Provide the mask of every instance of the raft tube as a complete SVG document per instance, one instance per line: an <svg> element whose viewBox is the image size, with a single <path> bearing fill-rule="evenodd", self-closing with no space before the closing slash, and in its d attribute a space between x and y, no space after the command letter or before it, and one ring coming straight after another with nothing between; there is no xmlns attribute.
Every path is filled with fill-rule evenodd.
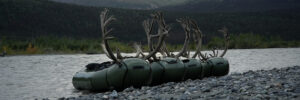
<svg viewBox="0 0 300 100"><path fill-rule="evenodd" d="M72 80L72 82L75 88L81 90L87 90L102 91L114 89L119 90L123 89L130 86L139 87L145 85L157 85L166 82L176 82L188 79L200 79L204 77L217 76L221 76L225 75L229 73L229 65L228 60L222 58L214 57L216 58L211 58L204 62L196 59L190 59L180 60L173 58L165 58L161 60L154 62L150 64L146 61L142 59L136 58L129 58L125 59L119 64L109 62L105 62L100 64L94 64L96 63L89 64L84 68L75 74Z"/></svg>

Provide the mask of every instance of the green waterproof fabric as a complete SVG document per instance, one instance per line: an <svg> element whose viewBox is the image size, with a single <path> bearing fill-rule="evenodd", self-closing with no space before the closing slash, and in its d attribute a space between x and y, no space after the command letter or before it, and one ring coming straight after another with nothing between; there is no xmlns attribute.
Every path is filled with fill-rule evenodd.
<svg viewBox="0 0 300 100"><path fill-rule="evenodd" d="M127 70L127 66L125 66L125 65L121 63L119 66L119 64L115 64L109 67L107 73L107 80L109 85L109 89L122 89L123 87L123 83L126 76L125 77Z"/></svg>
<svg viewBox="0 0 300 100"><path fill-rule="evenodd" d="M213 74L211 74L212 70L212 66L210 62L201 62L202 67L202 71L203 77L209 77Z"/></svg>
<svg viewBox="0 0 300 100"><path fill-rule="evenodd" d="M106 73L107 69L102 70L98 71L86 71L85 67L84 69L83 69L75 74L72 80L73 86L77 89L82 90L80 89L89 90L104 90L108 89L108 85L106 81Z"/></svg>
<svg viewBox="0 0 300 100"><path fill-rule="evenodd" d="M202 66L199 60L195 59L186 59L181 61L183 62L186 69L185 70L185 74L184 78L185 80L188 79L201 79L203 76L202 70Z"/></svg>
<svg viewBox="0 0 300 100"><path fill-rule="evenodd" d="M165 70L164 71L163 76L160 77L163 77L163 82L171 82L182 81L183 79L184 74L185 70L185 68L183 62L180 60L178 60L174 58L165 58L160 61L159 60L159 65L160 63L162 67L163 66Z"/></svg>
<svg viewBox="0 0 300 100"><path fill-rule="evenodd" d="M103 69L103 70L96 72L92 72L94 73L90 78L91 83L93 88L92 90L105 90L109 88L107 88L108 86L106 78L106 73L108 69Z"/></svg>
<svg viewBox="0 0 300 100"><path fill-rule="evenodd" d="M220 57L215 57L217 58L212 58L208 60L209 64L210 62L212 66L212 75L215 76L220 76L227 75L229 72L229 64L228 60Z"/></svg>
<svg viewBox="0 0 300 100"><path fill-rule="evenodd" d="M147 83L150 76L151 71L150 66L150 64L144 60L137 58L128 58L123 61L125 65L126 64L128 71L126 75L125 81L124 82L124 86L126 87L131 86L138 87L146 84Z"/></svg>
<svg viewBox="0 0 300 100"><path fill-rule="evenodd" d="M156 61L158 62L152 62L150 66L151 66L151 77L149 79L149 83L147 84L152 85L157 85L162 83L162 81L163 77L162 77L164 73L165 69L164 66L162 66L160 61Z"/></svg>

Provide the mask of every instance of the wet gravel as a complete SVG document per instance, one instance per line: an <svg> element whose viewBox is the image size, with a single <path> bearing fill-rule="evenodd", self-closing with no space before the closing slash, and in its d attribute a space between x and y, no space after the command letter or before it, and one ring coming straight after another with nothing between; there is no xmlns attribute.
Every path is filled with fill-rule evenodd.
<svg viewBox="0 0 300 100"><path fill-rule="evenodd" d="M144 86L140 88L135 88L131 87L118 92L114 90L102 93L94 93L80 96L76 97L63 97L58 100L87 100L110 99L130 99L128 100L136 99L138 100L143 99L166 100L173 99L177 100L194 99L227 99L231 100L244 99L252 99L256 100L259 99L282 100L300 100L300 66L296 66L292 67L288 67L279 69L266 70L250 71L242 73L233 73L229 75L220 77L211 77L202 79L192 80L188 80L181 82L176 83L174 82L165 83L160 85L154 86Z"/></svg>

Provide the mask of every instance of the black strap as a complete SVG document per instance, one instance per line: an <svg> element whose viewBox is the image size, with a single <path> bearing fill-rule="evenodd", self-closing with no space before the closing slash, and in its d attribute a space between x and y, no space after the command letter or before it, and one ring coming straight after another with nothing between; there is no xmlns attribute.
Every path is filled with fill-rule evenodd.
<svg viewBox="0 0 300 100"><path fill-rule="evenodd" d="M149 77L148 75L148 81L146 78L146 82L145 80L146 84L146 85L150 85L152 82L152 69L151 64L149 64L150 68L149 75L148 73Z"/></svg>
<svg viewBox="0 0 300 100"><path fill-rule="evenodd" d="M184 65L184 73L181 80L184 80L186 76L187 71L187 67L185 66L188 65L183 63Z"/></svg>
<svg viewBox="0 0 300 100"><path fill-rule="evenodd" d="M105 77L106 76L105 78L107 86L110 87L112 86L110 85L107 77L108 77L107 72L108 74L108 70L106 70L105 75L106 73Z"/></svg>
<svg viewBox="0 0 300 100"><path fill-rule="evenodd" d="M201 71L200 78L201 79L203 79L204 75L203 67L204 67L201 62L200 60Z"/></svg>
<svg viewBox="0 0 300 100"><path fill-rule="evenodd" d="M163 68L163 74L162 72L160 82L161 84L163 77L164 79L165 71L165 67L159 62L161 61L156 62Z"/></svg>
<svg viewBox="0 0 300 100"><path fill-rule="evenodd" d="M210 70L210 76L212 76L213 71L213 67L214 67L211 61L210 61L207 63L211 65Z"/></svg>
<svg viewBox="0 0 300 100"><path fill-rule="evenodd" d="M125 74L124 74L122 82L122 88L126 87L124 86L125 84L124 85L125 81L126 77L127 77L128 69L127 65L123 62L121 62L122 64L120 65L124 65L126 68Z"/></svg>

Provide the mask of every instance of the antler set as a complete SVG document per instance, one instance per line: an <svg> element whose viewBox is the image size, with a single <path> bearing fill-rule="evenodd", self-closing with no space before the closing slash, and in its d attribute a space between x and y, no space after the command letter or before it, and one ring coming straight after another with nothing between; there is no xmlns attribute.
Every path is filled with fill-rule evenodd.
<svg viewBox="0 0 300 100"><path fill-rule="evenodd" d="M167 49L166 45L165 40L168 35L170 28L165 22L163 15L161 12L157 12L151 15L153 19L148 19L143 21L143 25L147 38L149 52L146 56L141 48L141 45L137 43L134 43L134 47L136 50L136 54L134 57L143 59L148 61L151 62L159 60L156 56L158 52L162 54L164 58L165 57L173 57L177 59L179 59L179 57L183 57L190 58L190 54L189 45L191 37L191 33L196 44L196 50L192 57L193 58L200 57L198 58L202 60L206 60L212 57L222 57L226 54L228 48L229 42L229 38L228 29L224 27L224 28L218 31L224 34L225 42L225 47L223 51L220 56L218 54L218 50L215 49L217 48L213 48L213 52L208 58L207 54L202 54L201 52L202 40L203 35L196 22L197 21L187 18L183 18L177 19L177 22L179 22L184 30L185 34L185 39L183 47L179 52L175 55ZM115 37L109 36L108 37L109 33L114 29L107 29L108 26L112 21L117 20L112 16L108 16L108 9L105 9L100 15L101 19L102 39L102 43L101 45L107 57L114 61L115 63L119 63L125 58L129 58L127 57L123 57L120 53L118 47L116 56L113 53L109 45L108 40L110 40L114 38ZM154 33L154 29L158 29L157 30L156 34L152 34ZM157 24L157 28L153 28L155 23ZM154 40L158 40L157 41L154 46Z"/></svg>

